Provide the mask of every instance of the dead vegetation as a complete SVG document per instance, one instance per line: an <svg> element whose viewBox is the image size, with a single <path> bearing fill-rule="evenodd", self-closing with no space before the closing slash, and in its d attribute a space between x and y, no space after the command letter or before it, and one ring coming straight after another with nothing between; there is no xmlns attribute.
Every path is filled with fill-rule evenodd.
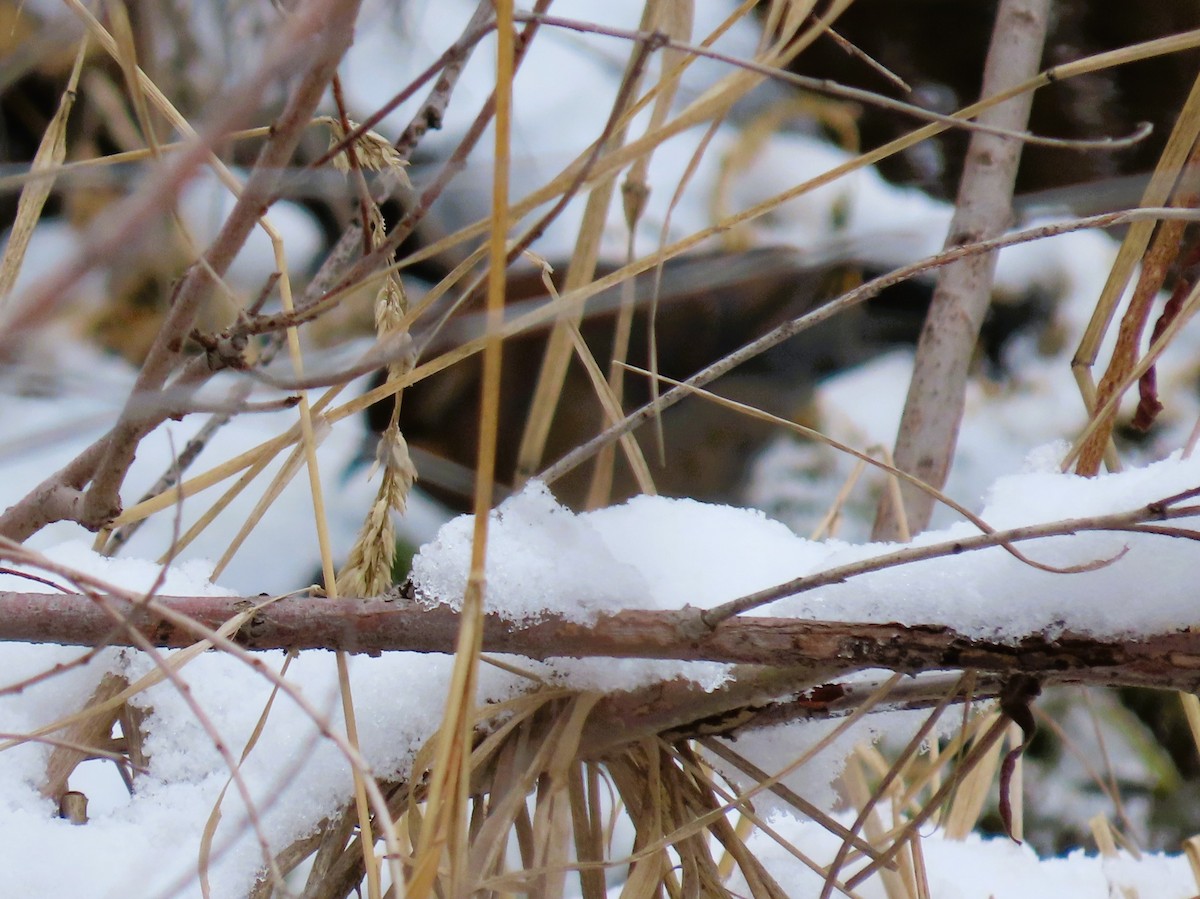
<svg viewBox="0 0 1200 899"><path fill-rule="evenodd" d="M0 515L5 561L33 566L70 588L64 596L0 594L0 638L139 649L154 658L157 673L133 680L109 672L75 715L13 740L51 744L42 790L76 823L87 821L69 779L84 758L115 758L134 787L148 768L135 696L159 679L179 684L187 660L209 650L237 657L310 712L355 774L341 811L289 846L272 845L255 818L264 861L253 896L603 895L617 882L627 896L789 895L760 858L752 833L797 853L755 807L762 794L822 823L842 844L831 866L803 859L824 880L823 896L850 895L876 876L889 899L929 895L921 842L929 824L960 840L979 826L998 780L1003 830L1021 837L1020 753L1033 737L1032 703L1042 683L1172 687L1195 723L1196 642L1189 632L1123 645L1034 634L1023 656L935 627L920 629L738 617L750 609L815 585L792 582L705 613L624 612L587 629L551 619L526 629L484 612L488 514L496 495L536 475L553 484L574 472L574 502L595 508L634 491L653 493L663 464L647 423L667 429L666 447L697 447L753 418L765 433L802 416L812 385L770 383L773 408L757 384L724 380L723 423L693 431L709 383L810 329L862 309L886 287L937 272L939 297L926 333L956 321L966 301L972 326L950 349L924 337L918 357L933 373L914 380L897 457L851 451L881 474L879 533L902 539L924 528L952 454L960 407L991 285L987 270L996 248L1072 229L1126 226L1122 252L1075 360L1090 423L1066 463L1089 475L1119 460L1111 437L1120 398L1140 383L1146 417L1156 402L1152 368L1200 297L1191 275L1174 279L1175 300L1141 353L1150 304L1173 265L1194 269L1189 239L1200 94L1194 87L1138 208L1009 233L1015 158L983 187L965 175L953 239L945 251L854 284L854 272L805 273L814 294L736 321L747 333L696 349L723 306L684 307L679 343L697 353L664 355L674 324L659 280L727 237L727 251L787 202L953 128L971 133L970 173L1043 138L1026 132L1028 99L1043 86L1200 46L1196 31L1043 68L1042 29L1030 27L1017 63L996 52L980 100L946 115L879 97L915 121L910 132L745 209L724 209L705 227L622 260L600 259L614 194L624 199L622 228L637 231L648 191L676 189L647 181L649 160L666 139L690 126L716 127L769 78L802 92L827 130L853 134L854 104L877 102L868 92L787 74L850 3L745 2L732 17L757 16L765 37L758 51L696 97L680 92L681 71L710 52L689 0L647 0L640 31L598 30L620 40L622 76L603 130L533 193L510 195L514 73L545 29L596 30L538 2L530 13L486 1L417 83L389 85L397 100L424 97L405 130L383 134L384 109L349 109L338 73L359 17L359 3L315 0L271 8L236 4L237 40L255 48L219 79L201 37L173 27L178 4L103 4L103 16L71 0L62 19L0 5L28 54L9 53L2 83L62 85L31 162L2 183L18 195L0 268L0 345L14 363L42 340L116 341L139 370L112 430ZM116 554L139 524L219 485L221 496L172 542L180 551L279 457L288 460L232 538L219 572L289 479L307 472L320 544L323 598L191 602L133 595L48 561L22 544L50 524L71 521L96 534L97 549ZM430 446L408 445L426 407L450 404L471 421L449 435L444 458L475 514L475 550L460 613L388 599L396 547L392 513L403 513ZM378 781L361 755L346 654L404 649L455 654L445 714L402 780ZM821 745L768 772L718 738L798 719L834 719L826 744L885 707L929 710L907 746L859 746L837 784L849 826L782 781ZM505 702L478 707L475 690L488 652L561 655L565 644L578 656L707 659L739 666L719 691L678 680L610 696L569 689L528 673L528 690ZM328 428L355 428L364 410L382 401L381 486L348 559L336 559L328 537L317 447ZM870 561L876 568L996 544L1020 558L1020 541L1049 533L1126 529L1195 539L1169 522L1196 514L1191 494L1107 518L1062 522L1036 533L996 532L980 521L980 537ZM456 150L416 178L411 164L452 103L464 63L483 46L496 49L497 81ZM336 231L310 277L288 263L293 247L271 210L306 180L335 185L326 211ZM254 656L264 648L336 650L341 687L341 728ZM210 413L210 423L148 494L130 503L126 480L141 440L168 419ZM291 429L197 475L194 463L213 432L259 403L295 405ZM490 142L493 163L487 217L447 230L434 214L474 150ZM39 223L75 216L79 247L22 290L13 289ZM178 197L203 169L234 198L210 239L201 240L179 210ZM587 204L571 255L554 272L535 242L573 199ZM305 360L312 347L348 341L365 318L375 342L348 368L329 376ZM1120 349L1097 386L1090 370L1138 261L1142 280L1121 324ZM228 275L250 238L265 234L270 275L248 290ZM1090 826L1104 854L1136 849L1130 827L1099 817ZM1045 19L1050 2L1004 0L998 21ZM226 747L212 729L236 790L255 808L237 770L254 746ZM244 374L215 410L201 387L228 371ZM665 458L671 490L701 478L680 455ZM421 296L409 295L402 276L433 264L439 277ZM198 852L200 885L218 843L216 809ZM386 601L409 616L381 637L371 618ZM727 465L759 445L725 454L713 495L739 481ZM371 369L385 372L365 395L347 397L347 384ZM1094 136L1076 147L1120 147L1138 133ZM104 303L80 295L86 275L105 276ZM594 298L608 304L602 340L595 337ZM643 314L662 302L663 344ZM947 417L939 437L923 425L932 407ZM116 190L104 179L133 165L137 176ZM522 268L530 293L519 298L508 272ZM846 678L879 668L921 677ZM520 372L503 351L529 342ZM742 257L763 277L770 254ZM278 388L268 401L251 398L263 381ZM860 572L825 572L829 583Z"/></svg>

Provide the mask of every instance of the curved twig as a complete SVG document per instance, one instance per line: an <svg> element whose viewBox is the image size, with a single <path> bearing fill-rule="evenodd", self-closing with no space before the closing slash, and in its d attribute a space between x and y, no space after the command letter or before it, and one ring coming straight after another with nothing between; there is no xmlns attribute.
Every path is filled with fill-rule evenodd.
<svg viewBox="0 0 1200 899"><path fill-rule="evenodd" d="M1040 136L1027 131L1018 131L933 111L870 91L851 87L832 80L802 75L727 54L705 47L673 39L659 31L645 32L618 28L585 21L534 13L517 13L516 19L584 33L597 34L684 52L722 62L802 89L901 113L916 119L1017 140L1027 144L1079 150L1122 150L1140 142L1150 135L1153 129L1149 122L1140 122L1129 135L1094 139L1071 139ZM1026 86L1031 90L1041 85L1030 83ZM1047 83L1054 80L1043 73Z"/></svg>

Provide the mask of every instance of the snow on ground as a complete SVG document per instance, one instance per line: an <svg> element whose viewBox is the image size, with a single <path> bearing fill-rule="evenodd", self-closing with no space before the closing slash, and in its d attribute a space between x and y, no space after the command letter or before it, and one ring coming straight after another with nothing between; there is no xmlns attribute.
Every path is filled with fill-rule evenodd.
<svg viewBox="0 0 1200 899"><path fill-rule="evenodd" d="M828 565L885 552L889 547L806 542L760 513L678 500L643 497L620 507L574 516L535 485L494 512L494 547L545 547L516 561L497 551L490 556L489 594L517 619L558 610L577 618L628 605L650 608L708 606ZM974 634L1008 636L1062 626L1098 634L1127 634L1194 623L1188 542L1142 535L1083 534L1028 544L1025 550L1043 562L1067 563L1129 552L1100 573L1064 575L1029 570L999 548L869 575L765 611L873 620L944 621ZM9 813L0 824L0 862L27 896L86 886L88 895L114 895L138 881L150 896L177 884L189 895L197 842L228 772L211 741L173 685L166 682L139 695L138 702L153 711L148 723L152 768L124 803L110 797L86 828L59 821L34 789L47 749L29 744L0 753L0 793ZM272 845L281 846L310 830L350 793L349 768L300 709L281 697L243 771ZM405 773L415 750L437 727L450 659L398 653L353 662L353 681L363 750L380 777ZM1064 514L1124 510L1198 483L1200 460L1174 460L1093 481L1041 470L999 481L985 515L1000 526L1054 519ZM226 745L240 753L271 690L268 682L232 658L212 653L188 663L182 675ZM112 649L95 661L91 671L77 671L0 699L0 716L9 732L29 732L78 706L90 688L92 671L110 667L136 678L152 671L148 658ZM530 670L582 688L615 689L681 673L718 686L721 666L587 664L563 660L545 666L522 662ZM948 868L930 867L934 881L957 884L950 896L1004 895L1017 881L996 875L957 879L958 866L993 865L1004 871L1012 858L1033 869L1029 853L1003 841L971 841L945 848ZM242 895L260 863L255 841L244 825L240 800L232 790L226 796L213 873L216 895ZM426 596L456 595L468 562L469 519L449 523L416 560L417 579ZM287 677L339 728L335 667L328 653L308 653L293 663ZM776 769L829 731L824 722L762 735L762 756L752 734L738 740L737 750ZM142 590L158 571L152 563L96 558L84 547L68 544L53 551L58 561ZM834 798L829 786L853 744L867 736L861 729L799 772L805 795L828 807ZM78 655L78 649L11 646L4 653L6 682ZM1078 896L1114 874L1113 866L1078 857L1055 861L1047 876L1075 863ZM1190 870L1178 860L1148 866L1145 877L1164 877L1161 895L1189 895ZM485 667L480 699L504 699L526 685L518 676ZM174 571L163 592L208 593L202 568ZM921 712L873 720L872 731L896 735L920 724ZM38 845L68 850L71 866L18 864L36 855ZM1154 601L1127 602L1154 574ZM959 526L923 538L929 542L965 536L969 528ZM810 828L792 823L803 846L823 841ZM597 592L596 573L611 573L609 592ZM27 587L11 576L2 588ZM283 660L277 653L266 660L275 669Z"/></svg>
<svg viewBox="0 0 1200 899"><path fill-rule="evenodd" d="M962 841L946 840L941 831L931 830L922 834L921 842L931 896L940 899L1054 899L1132 895L1162 899L1190 899L1197 890L1185 857L1145 853L1139 860L1125 855L1105 859L1076 850L1063 858L1039 859L1032 850L1005 839L988 839L972 834ZM762 832L756 832L747 843L751 851L764 865L769 873L793 896L819 896L824 881ZM838 841L817 824L777 815L768 823L801 852L814 859L830 859L836 851ZM882 899L888 894L879 880L869 880L856 890L863 899ZM730 886L733 891L748 895L748 889L739 875Z"/></svg>
<svg viewBox="0 0 1200 899"><path fill-rule="evenodd" d="M572 515L536 484L501 507L492 528L488 595L516 620L533 620L551 611L582 621L623 606L667 609L714 604L824 568L881 554L891 548L834 541L814 544L758 512L648 497L586 515ZM194 878L199 838L229 772L175 686L165 682L138 695L149 714L151 769L129 797L101 762L87 762L73 782L92 798L92 822L84 828L61 822L36 790L48 749L27 742L0 753L0 863L11 895L129 895L199 895ZM877 573L774 604L761 614L949 624L969 633L1010 638L1053 627L1116 636L1194 624L1193 544L1157 536L1092 533L1025 544L1029 556L1056 566L1125 555L1100 571L1067 575L1036 571L998 548ZM1200 483L1200 461L1178 458L1089 481L1054 473L1063 447L1047 443L1076 433L1084 415L1066 365L1073 345L1047 355L1024 342L1009 386L973 385L950 494L975 507L993 482L981 514L995 527L1129 509ZM518 80L517 171L516 196L540 186L599 134L626 52L621 41L546 30ZM751 242L788 245L817 259L836 248L878 263L907 263L940 247L949 208L863 170L799 199L749 227ZM1144 896L1193 896L1196 886L1183 858L1037 860L1030 850L1002 840L949 842L934 834L925 839L927 866L936 897L1103 896L1132 885ZM87 366L46 365L47 373L67 383L50 403L23 387L0 394L9 443L0 449L0 504L10 504L102 432L132 380L115 364L89 359ZM309 832L350 794L349 766L300 708L282 696L242 772L275 848ZM439 722L449 659L399 653L351 662L362 748L378 776L402 775ZM457 2L371 10L342 74L358 116L376 108L456 37L473 3ZM999 287L1016 297L1036 287L1058 297L1057 319L1071 341L1078 338L1116 247L1102 235L1071 235L1004 252L998 270ZM316 557L307 484L302 471L221 579L222 586L247 593L291 589L312 579ZM830 381L818 396L830 432L858 446L892 443L911 358L899 353ZM240 754L270 692L270 683L234 659L210 653L188 663L181 675L228 747ZM141 678L152 670L146 656L111 650L89 664L0 698L3 730L24 734L80 707L103 669ZM730 183L729 211L746 207L844 162L849 155L806 134L777 134ZM124 562L104 561L87 550L80 528L59 524L35 542L60 561L129 589L145 589L176 526L167 514L135 539ZM525 669L582 688L619 690L682 674L714 689L726 678L725 665L564 660ZM359 449L356 429L341 426L328 434L321 451L339 553L347 546L374 493L362 469L344 476ZM244 895L262 861L235 789L225 799L212 874L215 896ZM465 518L448 523L415 561L418 581L427 598L454 601L463 588L472 523ZM740 135L731 125L720 130L672 220L669 240L708 225L721 162L739 147ZM649 177L655 188L637 244L643 254L658 245L672 191L701 134L690 130L656 151ZM163 593L211 593L201 558L218 556L262 486L230 509L170 574ZM309 652L295 661L286 675L335 727L342 727L332 655ZM450 148L483 98L493 62L485 45L469 67L442 132L430 134L426 150ZM737 749L776 771L829 731L821 722L741 738ZM295 421L295 412L242 417L218 435L201 461L202 468L279 433ZM144 444L125 496L127 505L162 471L197 426L189 419L164 429ZM10 683L80 655L78 650L8 644L0 654L0 683ZM832 781L862 729L801 770L795 782L818 804L832 805ZM1197 406L1186 365L1169 359L1163 374L1176 411L1162 444L1179 446ZM794 896L815 892L791 857L758 833L752 848ZM452 196L461 224L485 214L472 187L488 179L489 137ZM65 227L46 222L38 228L25 276L32 278L69 252ZM562 2L553 11L635 28L641 3ZM817 826L778 815L772 824L804 851L828 860L837 844ZM311 223L280 208L293 267L303 268L311 258ZM527 686L518 676L484 667L479 699L504 699ZM573 243L576 206L537 248L547 256L564 256ZM185 214L203 235L212 199L201 180L184 201ZM685 102L725 74L719 63L701 63L685 81ZM895 713L869 721L874 731L903 736L920 716ZM697 3L697 38L711 30L730 5ZM959 539L975 531L948 518L919 542ZM758 35L739 27L722 49L750 56ZM606 236L609 258L623 258L626 238L619 223ZM411 105L390 116L379 129L393 134L407 119ZM822 509L842 479L831 474L819 491ZM184 503L183 527L204 507L199 496ZM234 271L251 291L265 270ZM1174 358L1188 357L1196 338L1184 337ZM580 84L604 100L580 104ZM9 577L3 589L38 589ZM400 36L414 52L396 52ZM870 882L861 895L882 895Z"/></svg>
<svg viewBox="0 0 1200 899"><path fill-rule="evenodd" d="M0 479L0 507L7 507L68 462L110 427L120 412L119 404L133 385L133 373L122 362L80 349L58 357L53 378L40 387L53 392L51 398L13 391L0 390L0 414L22 427L10 429L0 443L0 460L5 476ZM308 480L303 465L271 508L264 525L254 530L221 576L219 582L245 593L290 591L311 584L320 567ZM368 481L368 466L351 466L361 450L362 436L354 426L330 429L320 449L324 490L333 498L328 510L335 556L344 559L378 486ZM169 467L207 418L203 415L193 415L158 429L143 442L122 493L125 508L130 508ZM215 433L189 475L197 474L288 431L298 420L295 409L278 412L244 415ZM290 449L279 456L252 485L235 499L181 556L186 559L219 559L287 456ZM178 520L172 512L154 515L130 542L124 553L145 559L157 559L230 485L226 482L184 500ZM66 540L93 540L79 525L60 521L34 536L29 545L41 549ZM214 400L224 397L227 381L202 394ZM27 370L19 367L13 378L28 377Z"/></svg>

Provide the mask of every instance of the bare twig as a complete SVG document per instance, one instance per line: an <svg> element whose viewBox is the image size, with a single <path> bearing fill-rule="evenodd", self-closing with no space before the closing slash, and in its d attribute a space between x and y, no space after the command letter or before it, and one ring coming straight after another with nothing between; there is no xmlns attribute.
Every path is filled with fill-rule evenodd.
<svg viewBox="0 0 1200 899"><path fill-rule="evenodd" d="M459 39L444 52L438 61L441 73L425 103L395 143L396 150L402 160L408 160L428 129L440 129L442 120L460 76L478 40L494 28L494 17L493 6L490 0L481 0ZM529 36L523 35L521 39L527 42Z"/></svg>
<svg viewBox="0 0 1200 899"><path fill-rule="evenodd" d="M719 61L798 88L901 113L923 121L934 122L974 132L1036 145L1075 149L1114 150L1126 148L1145 139L1152 131L1148 123L1142 123L1129 135L1086 140L1044 137L1020 130L1025 118L1015 124L983 114L975 121L957 116L941 114L923 107L890 98L876 92L850 87L829 79L814 78L719 52L710 48L672 39L662 32L640 32L600 25L596 23L534 13L516 15L517 20L534 22L581 32L605 35L640 43L654 43L670 49ZM1037 73L1037 58L1033 65L1017 83L1021 83ZM991 90L985 85L983 96L1001 92ZM1013 82L992 87L1010 88ZM1039 40L1038 49L1039 60L1041 44Z"/></svg>
<svg viewBox="0 0 1200 899"><path fill-rule="evenodd" d="M966 257L1078 230L1115 227L1135 221L1161 218L1195 220L1200 217L1195 211L1164 208L1125 210L1012 232L999 237L954 247L876 278L809 313L781 324L769 332L698 372L678 386L661 395L658 400L641 407L591 440L573 450L537 475L540 480L551 483L573 470L608 445L694 392L694 388L708 384L749 360L800 333L850 308L876 296L886 288ZM563 295L562 304L556 304L554 311L563 314L623 276L628 277L630 272L622 270L577 292ZM637 273L651 268L658 257L650 257L633 267ZM378 397L371 394L365 401L375 401ZM530 321L524 327L535 327Z"/></svg>
<svg viewBox="0 0 1200 899"><path fill-rule="evenodd" d="M143 188L103 217L100 227L91 227L78 254L30 289L23 302L0 322L0 339L13 342L29 328L46 320L82 275L114 258L158 221L163 210L169 208L184 183L200 165L214 158L212 148L219 144L259 107L264 92L275 79L297 74L314 58L323 58L328 51L324 43L326 27L336 29L346 15L351 23L358 4L343 5L325 0L311 0L296 10L267 49L257 72L220 104L218 112L199 135L178 152L159 177L147 179ZM112 38L77 0L71 4L111 44ZM263 170L263 176L287 163L285 159Z"/></svg>
<svg viewBox="0 0 1200 899"><path fill-rule="evenodd" d="M1148 686L1192 690L1200 683L1200 634L1184 631L1140 635L1095 636L1053 629L1020 636L986 637L964 634L944 625L822 621L759 617L732 618L706 630L697 610L651 611L631 609L599 617L592 625L580 624L549 613L536 623L512 622L492 612L483 618L483 650L543 659L561 656L649 658L723 662L822 672L819 682L855 671L881 667L907 673L971 668L989 672L1038 674L1058 682ZM301 598L264 605L239 597L159 597L140 605L118 596L106 596L102 605L86 594L0 593L0 640L87 646L103 639L116 646L148 641L163 648L191 646L199 633L214 630L251 607L254 614L233 638L244 649L333 649L374 654L383 651L452 652L461 616L447 606L424 607L389 598ZM112 630L114 610L138 636Z"/></svg>
<svg viewBox="0 0 1200 899"><path fill-rule="evenodd" d="M174 486L200 455L218 431L233 419L234 414L249 397L254 387L253 383L244 381L232 386L224 400L231 411L214 413L198 432L189 439L174 462L140 498L137 503L144 502L164 492ZM141 519L111 530L102 551L106 555L116 555L147 519ZM283 334L274 334L267 340L257 356L259 365L268 365L283 345ZM268 280L259 296L247 311L254 315L266 299L278 278L278 273L274 273ZM188 379L185 371L183 378Z"/></svg>
<svg viewBox="0 0 1200 899"><path fill-rule="evenodd" d="M157 652L158 644L153 636L140 631L126 613L152 610L180 634L191 633L190 650L211 646L237 659L258 676L264 678L295 703L316 728L320 737L333 743L351 766L361 774L374 813L383 825L382 834L390 854L389 863L396 882L403 880L398 861L399 854L392 820L382 793L363 757L296 686L225 634L238 630L231 625L240 621L242 625L274 601L257 598L255 602L246 602L217 628L209 628L167 606L161 605L153 595L138 595L85 573L56 563L36 552L9 541L5 542L5 554L17 561L65 578L83 592L72 596L89 598L93 613L104 617L124 635L113 643L125 640L149 655L162 676L179 687L178 674ZM188 690L180 688L181 693L203 726L211 725ZM258 819L253 802L248 795L244 797L252 825L258 830ZM241 780L236 761L229 767L235 783ZM218 737L213 744L228 752Z"/></svg>
<svg viewBox="0 0 1200 899"><path fill-rule="evenodd" d="M279 180L278 170L289 162L303 132L352 39L358 3L325 4L314 1L311 7L287 21L310 19L308 28L320 28L315 54L289 98L257 160L256 167L216 239L203 256L201 263L192 267L179 286L170 309L140 371L134 389L135 394L159 389L179 358L184 336L190 331L197 312L215 278L222 276L258 221ZM148 420L137 406L128 405L114 428L83 505L80 523L96 530L120 513L119 489L141 438L161 420L156 416ZM288 38L295 47L300 36L291 33L294 26L287 28Z"/></svg>

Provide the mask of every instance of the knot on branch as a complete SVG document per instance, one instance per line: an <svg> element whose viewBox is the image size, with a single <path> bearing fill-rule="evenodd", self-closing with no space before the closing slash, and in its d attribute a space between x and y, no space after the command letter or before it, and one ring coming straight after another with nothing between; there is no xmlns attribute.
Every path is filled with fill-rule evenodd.
<svg viewBox="0 0 1200 899"><path fill-rule="evenodd" d="M207 364L211 371L216 372L226 369L245 371L251 367L251 361L248 354L249 338L245 327L248 321L244 314L239 314L239 321L234 325L214 334L204 333L195 328L190 332L189 337L204 350Z"/></svg>

